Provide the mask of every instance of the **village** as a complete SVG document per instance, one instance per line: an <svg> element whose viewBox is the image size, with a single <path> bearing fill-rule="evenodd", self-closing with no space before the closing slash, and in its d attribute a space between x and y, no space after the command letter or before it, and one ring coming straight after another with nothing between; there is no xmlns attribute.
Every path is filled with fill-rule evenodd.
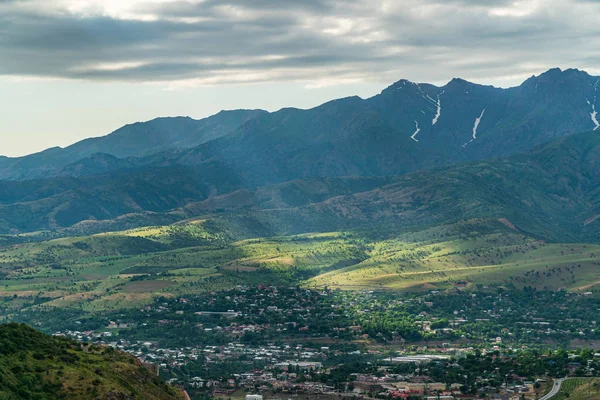
<svg viewBox="0 0 600 400"><path fill-rule="evenodd" d="M461 369L460 365L452 361L456 358L465 358L472 348L459 349L455 348L433 349L432 354L402 354L389 358L380 350L371 350L364 354L357 350L344 352L326 347L316 348L285 345L251 346L240 343L232 343L222 346L207 346L200 348L181 348L173 349L157 348L153 342L131 342L115 339L110 332L95 334L91 332L69 332L60 334L84 341L111 346L134 355L145 365L155 369L162 376L170 376L191 363L201 363L205 365L235 363L242 359L246 360L247 371L216 379L208 379L201 376L173 377L166 380L171 384L191 390L210 392L213 396L228 397L239 391L261 393L268 397L278 397L283 394L294 395L331 395L351 397L406 398L410 396L437 396L434 398L477 398L461 392L465 382L446 383L437 381L427 375L428 367L443 365ZM309 380L308 377L329 376L335 367L323 367L328 358L346 358L350 360L373 360L388 365L379 367L372 372L349 373L348 380L341 385L333 380ZM535 394L535 382L528 382L525 378L514 375L509 380L519 382L497 388L484 385L485 379L477 377L477 382L481 387L477 393L498 392L505 395L492 398L507 399L520 399L522 394ZM394 366L404 366L407 371L414 367L413 372L393 373Z"/></svg>
<svg viewBox="0 0 600 400"><path fill-rule="evenodd" d="M571 337L593 336L595 324L582 318L569 318L570 329L562 329L560 321L546 314L531 315L525 311L511 323L506 323L521 299L506 293L477 293L446 295L437 293L393 299L366 291L352 297L339 292L265 286L255 288L241 287L218 295L212 294L192 298L162 299L136 310L123 311L101 329L84 331L64 330L54 334L96 344L110 346L134 355L145 365L170 383L193 393L229 398L258 394L268 398L286 398L290 396L326 396L368 398L487 398L509 399L538 398L556 378L567 376L595 376L600 369L600 354L588 351L557 352L523 344L519 338L560 335ZM571 295L561 311L572 317L579 315L589 297ZM161 341L149 340L158 330L163 333ZM574 330L578 322L590 326ZM543 293L535 301L548 301Z"/></svg>

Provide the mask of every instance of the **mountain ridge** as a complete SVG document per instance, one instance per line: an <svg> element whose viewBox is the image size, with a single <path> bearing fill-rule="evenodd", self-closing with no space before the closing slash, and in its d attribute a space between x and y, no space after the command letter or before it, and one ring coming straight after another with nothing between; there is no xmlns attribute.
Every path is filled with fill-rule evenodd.
<svg viewBox="0 0 600 400"><path fill-rule="evenodd" d="M262 110L234 110L230 111L222 111L212 116L197 120L187 117L162 117L144 122L138 122L126 125L105 136L85 139L65 148L53 147L40 152L25 156L13 158L7 157L0 157L0 179L8 179L15 180L40 178L64 175L70 165L101 153L121 159L136 157L142 157L166 149L172 149L192 147L225 135L266 111ZM85 174L94 174L97 168L93 168Z"/></svg>
<svg viewBox="0 0 600 400"><path fill-rule="evenodd" d="M308 227L312 217L309 209L322 220L311 225L321 230L325 221L345 228L363 224L362 219L399 225L403 219L412 224L441 223L455 212L438 203L432 194L463 199L462 205L473 203L455 188L462 187L488 207L504 210L499 215L473 214L474 205L461 211L465 216L507 218L516 213L526 220L525 225L538 225L531 232L547 233L549 225L534 218L535 212L519 214L527 203L511 203L480 196L474 182L485 184L490 192L501 196L503 192L474 172L475 165L486 170L486 176L502 176L504 194L519 186L526 193L548 179L548 172L539 166L525 168L521 159L535 156L545 146L566 146L554 152L580 151L569 147L569 137L594 139L595 131L585 135L574 135L579 129L591 131L600 79L578 70L550 70L514 88L504 89L478 85L456 78L443 87L400 80L369 100L353 96L328 102L308 110L287 108L271 113L254 110L224 112L199 122L188 118L160 119L124 127L123 134L133 147L118 148L124 154L133 151L143 154L155 145L163 146L163 127L167 125L169 142L175 137L184 143L207 140L198 146L166 149L149 155L122 158L106 152L97 152L102 142L90 147L84 142L67 151L91 154L73 161L59 148L49 149L31 158L18 159L18 170L0 169L0 175L15 172L28 179L0 180L0 232L11 233L64 229L81 224L101 227L100 221L119 221L120 226L152 222L171 223L203 213L258 211L265 220L287 219L280 226L296 225ZM422 209L419 217L398 217L396 210L406 206L396 194L388 204L378 203L373 192L370 204L379 204L384 213L369 214L356 196L362 192L375 190L372 182L391 182L423 194L422 199L432 199L431 207ZM569 215L563 236L593 238L596 194L566 185L563 189L573 197L573 213ZM570 167L568 176L546 165L561 181L596 182L576 168L577 159L565 158L559 161ZM556 199L546 198L539 192L543 212L560 212ZM139 148L135 146L139 133L150 132L156 139ZM264 204L281 204L278 216L263 215ZM584 216L589 235L571 224ZM544 189L558 197L565 196L549 183ZM171 126L172 121L188 128L182 131ZM421 188L412 183L415 179L425 179ZM377 220L386 213L394 217L389 220ZM594 162L596 153L592 152L588 162ZM339 203L335 196L349 196ZM103 140L120 139L113 134ZM507 174L517 174L512 183ZM529 182L529 186L521 186L520 180ZM420 205L411 199L409 206Z"/></svg>
<svg viewBox="0 0 600 400"><path fill-rule="evenodd" d="M600 109L600 100L597 95L600 79L580 70L555 68L529 78L520 85L506 89L477 84L456 77L442 87L424 83L416 83L403 79L389 86L373 97L365 99L355 96L330 101L310 109L285 108L271 113L261 110L241 110L225 111L200 120L181 117L155 119L144 123L129 124L104 137L87 139L66 148L53 148L22 158L0 158L0 179L18 180L70 175L81 176L107 172L106 168L84 159L103 153L125 160L124 166L200 165L204 162L218 160L240 171L250 186L314 177L354 175L379 176L393 175L461 162L515 154L562 136L598 128L593 112ZM72 168L67 166L81 162L89 167ZM365 149L372 152L369 157L361 156Z"/></svg>
<svg viewBox="0 0 600 400"><path fill-rule="evenodd" d="M366 176L389 176L465 162L515 154L560 137L594 128L590 113L593 108L586 102L598 89L592 84L598 80L583 72L566 70L557 81L552 71L534 78L538 87L531 91L522 86L509 89L503 89L467 83L456 79L441 88L402 81L387 88L381 94L365 100L355 97L339 99L308 110L283 110L262 116L249 122L235 132L194 148L156 154L143 161L156 165L200 165L204 162L218 160L232 166L250 186L316 177L357 175Z"/></svg>

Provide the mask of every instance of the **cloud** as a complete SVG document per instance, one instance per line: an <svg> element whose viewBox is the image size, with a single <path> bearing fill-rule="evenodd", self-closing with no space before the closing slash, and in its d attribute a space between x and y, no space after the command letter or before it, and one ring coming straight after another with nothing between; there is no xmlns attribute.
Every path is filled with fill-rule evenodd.
<svg viewBox="0 0 600 400"><path fill-rule="evenodd" d="M588 0L302 0L56 0L0 0L0 74L12 76L180 84L215 84L272 81L306 81L308 87L322 87L330 84L373 80L389 82L405 77L440 82L454 76L481 81L512 82L516 76L524 77L553 66L588 68L599 65L600 29L596 18L600 13L600 2Z"/></svg>

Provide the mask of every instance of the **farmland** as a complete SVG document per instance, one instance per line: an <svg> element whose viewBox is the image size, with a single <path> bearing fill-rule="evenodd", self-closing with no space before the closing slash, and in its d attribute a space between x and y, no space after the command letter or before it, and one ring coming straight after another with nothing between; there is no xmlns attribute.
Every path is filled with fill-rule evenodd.
<svg viewBox="0 0 600 400"><path fill-rule="evenodd" d="M530 286L542 289L561 289L593 291L600 281L600 245L547 243L514 230L505 221L487 220L473 220L401 234L383 234L369 231L317 233L281 237L236 239L214 230L200 220L171 226L150 227L79 237L70 237L6 246L0 250L0 291L2 314L6 316L27 308L69 307L89 312L140 306L159 296L175 296L227 289L240 284L276 283L355 290L359 289L413 291L449 289L458 284L466 288L476 285L502 285L520 288Z"/></svg>
<svg viewBox="0 0 600 400"><path fill-rule="evenodd" d="M348 290L362 289L416 291L452 288L459 282L462 286L485 285L533 286L542 289L593 290L600 281L600 246L588 244L568 244L546 243L513 230L503 222L486 220L473 220L460 223L395 235L381 236L372 232L331 232L267 238L232 239L221 233L212 231L199 221L179 225L152 227L80 237L71 237L7 246L0 251L0 291L4 316L27 307L72 307L89 311L136 306L152 300L157 296L175 296L229 288L241 283L277 282L315 287L330 287Z"/></svg>

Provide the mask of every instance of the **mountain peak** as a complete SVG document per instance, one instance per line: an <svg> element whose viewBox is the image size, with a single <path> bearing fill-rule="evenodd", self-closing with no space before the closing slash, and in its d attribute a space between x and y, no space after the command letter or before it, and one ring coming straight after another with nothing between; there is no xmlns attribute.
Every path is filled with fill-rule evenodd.
<svg viewBox="0 0 600 400"><path fill-rule="evenodd" d="M466 86L475 85L474 83L461 78L455 77L445 86L448 87L455 87Z"/></svg>
<svg viewBox="0 0 600 400"><path fill-rule="evenodd" d="M535 75L526 80L519 88L527 92L544 96L549 95L558 96L562 96L569 92L574 96L584 98L588 96L594 97L595 84L591 75L584 71L572 68L563 70L559 68L552 68L539 75Z"/></svg>
<svg viewBox="0 0 600 400"><path fill-rule="evenodd" d="M471 83L463 79L458 77L454 77L449 83L460 84L464 84Z"/></svg>
<svg viewBox="0 0 600 400"><path fill-rule="evenodd" d="M538 76L551 75L558 75L563 73L562 69L558 67L554 67L556 68L551 68L545 72L544 72Z"/></svg>
<svg viewBox="0 0 600 400"><path fill-rule="evenodd" d="M571 68L563 70L557 67L548 70L537 76L533 76L528 80L535 80L549 82L554 82L566 79L581 78L587 79L591 76L585 71L574 68Z"/></svg>
<svg viewBox="0 0 600 400"><path fill-rule="evenodd" d="M415 87L419 85L407 79L402 79L394 83L382 91L382 93L385 92L392 91L401 90L405 88Z"/></svg>

